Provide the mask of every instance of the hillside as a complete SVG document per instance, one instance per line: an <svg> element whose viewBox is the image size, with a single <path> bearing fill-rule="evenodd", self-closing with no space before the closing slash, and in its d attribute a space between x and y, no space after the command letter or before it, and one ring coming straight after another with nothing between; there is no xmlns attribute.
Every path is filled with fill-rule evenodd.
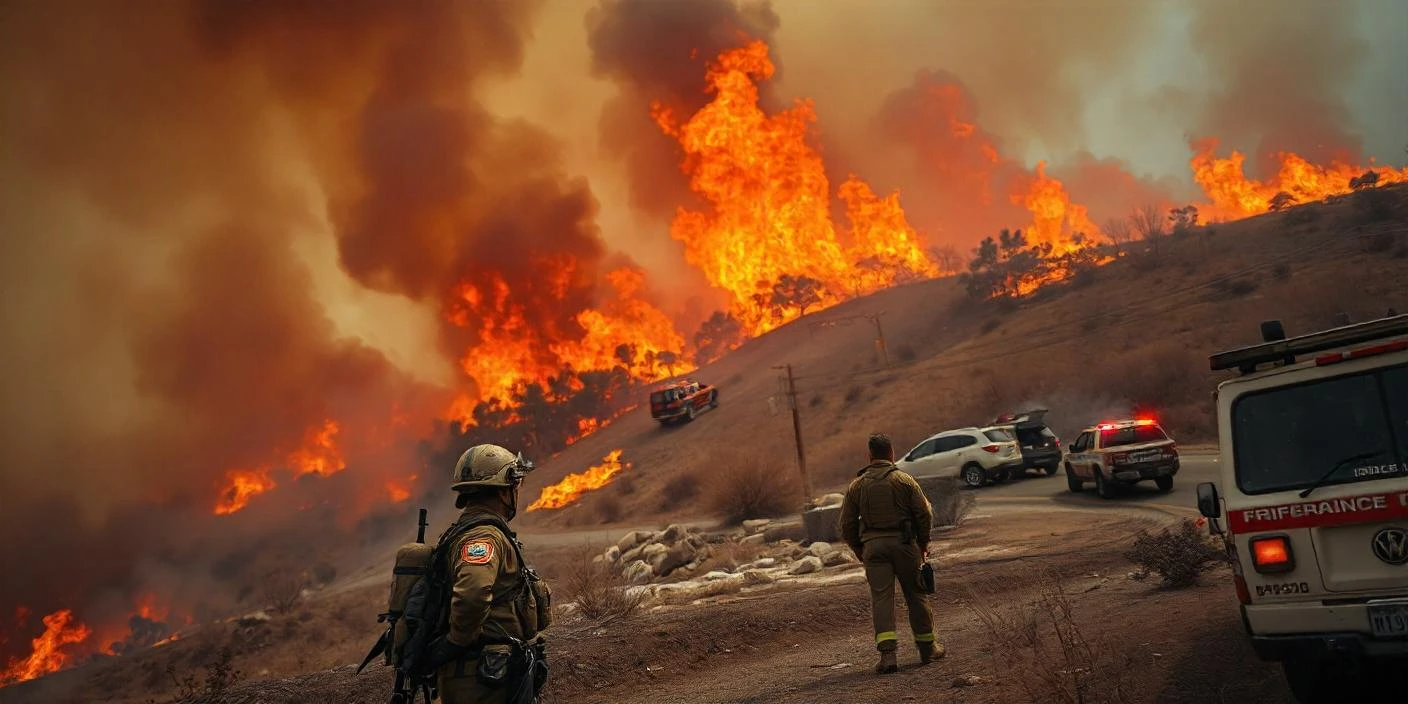
<svg viewBox="0 0 1408 704"><path fill-rule="evenodd" d="M707 516L710 482L722 466L747 458L791 481L797 474L790 415L780 394L778 365L791 364L796 377L807 462L816 493L837 489L864 460L864 439L870 432L888 432L900 453L937 430L987 422L998 413L1038 404L1050 409L1049 423L1067 438L1085 424L1141 408L1156 413L1176 438L1185 443L1216 441L1209 395L1221 377L1207 370L1206 357L1217 350L1255 342L1260 320L1282 318L1291 334L1381 315L1390 307L1408 311L1408 189L1393 188L1393 212L1372 219L1355 197L1314 204L1128 246L1116 260L1075 281L1047 286L1017 303L972 302L954 277L904 285L809 315L744 345L691 375L721 388L721 407L680 428L660 428L642 406L541 464L524 489L533 498L542 487L599 462L608 452L619 448L631 466L610 485L561 510L529 512L520 519L528 529L638 522L666 513ZM880 314L890 365L881 365L873 322L862 316Z"/></svg>

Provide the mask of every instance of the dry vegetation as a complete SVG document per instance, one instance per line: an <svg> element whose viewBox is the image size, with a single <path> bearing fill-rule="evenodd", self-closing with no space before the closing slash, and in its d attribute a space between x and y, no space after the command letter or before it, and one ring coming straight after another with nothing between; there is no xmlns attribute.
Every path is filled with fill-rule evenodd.
<svg viewBox="0 0 1408 704"><path fill-rule="evenodd" d="M1204 529L1189 519L1184 519L1172 528L1166 527L1154 534L1144 529L1138 532L1124 557L1146 571L1160 575L1164 585L1175 588L1187 587L1196 584L1199 576L1214 565L1229 560L1225 552L1210 542Z"/></svg>
<svg viewBox="0 0 1408 704"><path fill-rule="evenodd" d="M727 524L737 524L748 519L774 517L798 511L803 503L793 469L778 461L766 457L745 454L740 452L716 456L716 467L709 479L707 490L709 508Z"/></svg>
<svg viewBox="0 0 1408 704"><path fill-rule="evenodd" d="M575 612L595 622L604 623L636 613L645 601L643 593L630 591L627 583L619 572L606 562L592 559L600 556L600 550L588 545L575 555L571 568L559 584L567 600L559 604L559 611L563 604L571 603Z"/></svg>

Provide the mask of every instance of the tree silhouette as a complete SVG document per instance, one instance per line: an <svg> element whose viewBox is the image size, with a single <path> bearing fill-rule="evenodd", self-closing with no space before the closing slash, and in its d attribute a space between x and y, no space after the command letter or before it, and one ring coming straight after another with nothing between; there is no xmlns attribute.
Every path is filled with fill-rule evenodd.
<svg viewBox="0 0 1408 704"><path fill-rule="evenodd" d="M720 357L729 350L734 348L743 341L743 329L739 320L726 312L716 311L703 322L693 338L695 352L694 363L701 366Z"/></svg>
<svg viewBox="0 0 1408 704"><path fill-rule="evenodd" d="M1350 180L1349 185L1353 190L1360 190L1375 187L1379 180L1379 173L1375 171L1370 170L1361 175Z"/></svg>
<svg viewBox="0 0 1408 704"><path fill-rule="evenodd" d="M1281 191L1271 198L1269 205L1269 211L1281 211L1294 205L1297 200L1295 196L1285 191Z"/></svg>
<svg viewBox="0 0 1408 704"><path fill-rule="evenodd" d="M1104 234L1115 245L1117 254L1122 254L1123 247L1133 241L1135 235L1132 224L1128 218L1112 218L1106 222L1102 228Z"/></svg>
<svg viewBox="0 0 1408 704"><path fill-rule="evenodd" d="M1187 233L1198 225L1198 219L1199 215L1197 207L1191 204L1180 208L1174 208L1170 209L1168 218L1172 225L1172 233L1182 235Z"/></svg>
<svg viewBox="0 0 1408 704"><path fill-rule="evenodd" d="M780 317L780 313L788 308L796 308L800 316L804 316L809 308L821 302L825 291L823 282L804 275L794 276L784 273L773 285L769 303L775 312L775 317Z"/></svg>

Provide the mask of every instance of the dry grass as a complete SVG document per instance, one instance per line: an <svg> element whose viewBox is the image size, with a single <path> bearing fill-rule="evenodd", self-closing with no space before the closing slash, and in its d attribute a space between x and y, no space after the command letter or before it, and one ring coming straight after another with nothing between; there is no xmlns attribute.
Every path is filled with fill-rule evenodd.
<svg viewBox="0 0 1408 704"><path fill-rule="evenodd" d="M636 613L644 603L643 593L628 591L628 585L618 570L606 562L593 560L601 551L587 545L577 553L562 581L563 588L570 601L581 615L591 620L604 623Z"/></svg>
<svg viewBox="0 0 1408 704"><path fill-rule="evenodd" d="M1044 573L1037 577L1036 599L993 602L989 594L1004 593L996 584L969 588L970 608L984 628L995 652L993 660L1009 679L1018 683L1033 702L1069 704L1092 704L1096 702L1127 702L1131 700L1127 671L1135 665L1133 655L1128 649L1113 647L1103 639L1091 636L1082 629L1075 613L1075 597L1059 577Z"/></svg>
<svg viewBox="0 0 1408 704"><path fill-rule="evenodd" d="M1220 562L1227 562L1227 555L1211 542L1204 531L1188 518L1171 528L1163 528L1158 534L1142 530L1136 534L1132 543L1123 556L1145 570L1160 575L1164 585L1175 588L1189 587L1195 585L1201 573Z"/></svg>
<svg viewBox="0 0 1408 704"><path fill-rule="evenodd" d="M262 592L265 604L273 614L286 614L291 612L301 599L305 581L300 575L296 575L286 571L276 571L269 574L264 578Z"/></svg>
<svg viewBox="0 0 1408 704"><path fill-rule="evenodd" d="M800 509L801 497L793 471L782 462L744 453L732 453L717 457L718 469L710 478L707 489L710 509L728 524L737 524L748 519L777 517Z"/></svg>
<svg viewBox="0 0 1408 704"><path fill-rule="evenodd" d="M670 479L663 485L661 493L662 509L669 511L685 505L697 498L701 490L701 482L695 473L678 474Z"/></svg>

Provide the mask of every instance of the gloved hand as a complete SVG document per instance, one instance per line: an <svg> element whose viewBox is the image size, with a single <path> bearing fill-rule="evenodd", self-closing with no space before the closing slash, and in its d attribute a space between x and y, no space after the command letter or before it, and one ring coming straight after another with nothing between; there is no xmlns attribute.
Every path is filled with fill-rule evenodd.
<svg viewBox="0 0 1408 704"><path fill-rule="evenodd" d="M450 642L447 637L442 636L431 643L428 650L429 651L428 664L430 669L436 669L446 663L451 662L464 656L469 648Z"/></svg>

